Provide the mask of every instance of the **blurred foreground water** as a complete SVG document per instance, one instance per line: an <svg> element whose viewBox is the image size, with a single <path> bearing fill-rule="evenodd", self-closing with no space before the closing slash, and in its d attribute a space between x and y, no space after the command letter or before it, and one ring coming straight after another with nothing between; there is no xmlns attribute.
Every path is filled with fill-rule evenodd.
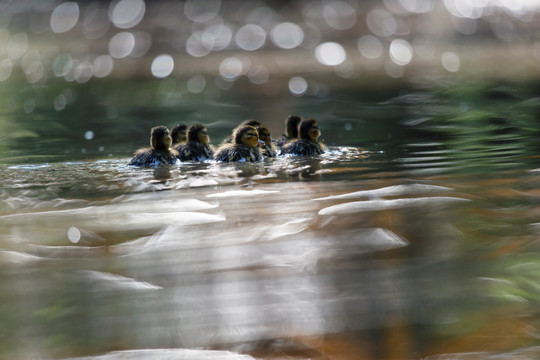
<svg viewBox="0 0 540 360"><path fill-rule="evenodd" d="M538 74L537 8L534 2L455 1L313 2L151 2L126 0L110 2L0 2L0 80L0 359L527 359L540 357L539 320L539 150L540 106ZM278 138L290 113L317 118L329 152L318 158L277 158L254 164L185 163L166 168L140 169L126 166L133 151L148 144L151 126L203 122L216 145L243 119L260 119Z"/></svg>

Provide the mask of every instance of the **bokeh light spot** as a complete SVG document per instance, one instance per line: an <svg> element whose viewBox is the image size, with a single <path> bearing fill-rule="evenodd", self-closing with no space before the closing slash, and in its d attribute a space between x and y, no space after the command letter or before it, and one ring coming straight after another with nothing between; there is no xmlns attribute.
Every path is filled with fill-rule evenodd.
<svg viewBox="0 0 540 360"><path fill-rule="evenodd" d="M291 78L288 83L289 91L295 95L300 95L304 94L307 90L308 89L308 85L307 81L303 78L298 76Z"/></svg>
<svg viewBox="0 0 540 360"><path fill-rule="evenodd" d="M369 59L375 59L380 57L383 53L383 46L381 42L377 37L371 35L367 35L362 37L358 41L358 48L360 53L365 57Z"/></svg>
<svg viewBox="0 0 540 360"><path fill-rule="evenodd" d="M143 0L121 0L115 4L110 14L110 18L113 23L117 28L126 29L136 26L143 18L146 10L145 3Z"/></svg>
<svg viewBox="0 0 540 360"><path fill-rule="evenodd" d="M191 56L198 57L202 57L210 53L213 47L213 42L209 39L207 39L211 41L204 41L203 37L201 32L198 32L191 35L186 42L186 50Z"/></svg>
<svg viewBox="0 0 540 360"><path fill-rule="evenodd" d="M135 44L135 39L132 33L128 32L123 32L116 34L110 39L109 44L109 51L110 55L114 58L124 58L130 55L134 48Z"/></svg>
<svg viewBox="0 0 540 360"><path fill-rule="evenodd" d="M151 71L153 75L158 78L164 78L170 75L174 68L174 61L171 55L163 54L156 57L153 61L151 67Z"/></svg>
<svg viewBox="0 0 540 360"><path fill-rule="evenodd" d="M60 4L54 9L51 15L50 22L51 29L55 33L63 33L68 31L72 29L76 24L79 18L79 5L75 2L68 1Z"/></svg>
<svg viewBox="0 0 540 360"><path fill-rule="evenodd" d="M271 30L270 35L271 41L277 46L284 49L292 49L297 47L303 42L304 38L304 33L300 26L296 24L289 22L285 22L277 25Z"/></svg>
<svg viewBox="0 0 540 360"><path fill-rule="evenodd" d="M103 78L107 76L112 72L114 65L114 60L108 55L102 55L93 60L94 75L98 78Z"/></svg>
<svg viewBox="0 0 540 360"><path fill-rule="evenodd" d="M431 0L400 0L400 5L407 11L413 13L425 13L429 12L432 8L433 7L432 2Z"/></svg>
<svg viewBox="0 0 540 360"><path fill-rule="evenodd" d="M242 49L248 51L252 51L256 50L260 48L264 45L266 38L266 33L264 29L258 25L252 24L247 24L240 28L237 32L235 36L235 40L237 45Z"/></svg>
<svg viewBox="0 0 540 360"><path fill-rule="evenodd" d="M444 52L441 57L441 61L443 66L447 71L452 72L457 72L460 68L460 60L456 53L450 52Z"/></svg>
<svg viewBox="0 0 540 360"><path fill-rule="evenodd" d="M325 5L323 11L323 16L327 24L334 29L339 30L345 30L349 29L355 25L357 20L356 10L348 3L344 1L334 1Z"/></svg>
<svg viewBox="0 0 540 360"><path fill-rule="evenodd" d="M131 57L142 57L150 50L152 42L152 38L150 34L144 31L136 31L132 33L134 38L134 46L132 50L129 55Z"/></svg>
<svg viewBox="0 0 540 360"><path fill-rule="evenodd" d="M330 66L334 66L338 65L342 63L346 60L346 53L344 48L340 44L333 42L327 42L319 45L315 48L315 57L321 64Z"/></svg>
<svg viewBox="0 0 540 360"><path fill-rule="evenodd" d="M409 64L412 59L413 55L413 49L411 45L408 41L401 39L396 39L391 42L390 49L390 56L392 60L395 64L403 66Z"/></svg>
<svg viewBox="0 0 540 360"><path fill-rule="evenodd" d="M230 26L223 24L214 24L206 29L203 34L204 38L209 38L212 40L213 46L212 50L217 51L225 49L231 42L233 37L233 32Z"/></svg>
<svg viewBox="0 0 540 360"><path fill-rule="evenodd" d="M79 83L84 83L88 81L92 78L93 74L93 68L92 64L88 61L81 61L76 67L74 72L74 76L75 80Z"/></svg>
<svg viewBox="0 0 540 360"><path fill-rule="evenodd" d="M73 65L73 61L71 55L64 53L62 53L57 56L54 60L52 65L53 73L58 77L62 77L66 75L71 69Z"/></svg>
<svg viewBox="0 0 540 360"><path fill-rule="evenodd" d="M206 0L202 1L198 0L187 0L184 5L184 13L188 19L197 22L206 22L212 20L218 13L220 9L221 5L221 0Z"/></svg>
<svg viewBox="0 0 540 360"><path fill-rule="evenodd" d="M205 89L206 85L206 81L204 77L200 75L194 75L187 80L186 86L188 91L192 93L200 93Z"/></svg>
<svg viewBox="0 0 540 360"><path fill-rule="evenodd" d="M443 0L444 4L448 11L453 15L457 17L464 18L470 18L472 19L479 18L483 15L484 8L487 4L487 2L481 1L459 0ZM514 0L512 1L519 2ZM481 3L484 2L484 4Z"/></svg>
<svg viewBox="0 0 540 360"><path fill-rule="evenodd" d="M81 233L79 229L75 227L70 227L67 232L67 236L69 240L70 241L75 244L79 242L81 238Z"/></svg>
<svg viewBox="0 0 540 360"><path fill-rule="evenodd" d="M25 67L24 72L29 83L34 84L41 80L42 79L44 75L44 71L43 64L39 61L34 61L27 66Z"/></svg>
<svg viewBox="0 0 540 360"><path fill-rule="evenodd" d="M63 94L59 94L61 95L56 96L53 102L53 106L55 110L59 112L64 110L67 105L67 100L65 95Z"/></svg>
<svg viewBox="0 0 540 360"><path fill-rule="evenodd" d="M223 78L230 79L234 79L238 77L242 74L243 70L243 64L241 60L235 57L230 57L225 59L220 63L219 70L220 74Z"/></svg>
<svg viewBox="0 0 540 360"><path fill-rule="evenodd" d="M370 31L374 34L381 37L388 37L394 34L397 30L397 24L396 20L393 15L389 12L385 10L381 9L375 9L370 11L367 15L366 20L367 25Z"/></svg>
<svg viewBox="0 0 540 360"><path fill-rule="evenodd" d="M94 7L89 6L84 12L84 17L82 21L82 32L86 39L98 39L106 34L110 27L110 22L106 10L98 7L100 6L92 6Z"/></svg>
<svg viewBox="0 0 540 360"><path fill-rule="evenodd" d="M268 70L265 66L259 65L251 68L247 75L249 80L254 84L263 84L267 82L269 78L269 72Z"/></svg>
<svg viewBox="0 0 540 360"><path fill-rule="evenodd" d="M91 140L93 139L95 135L93 131L89 130L85 132L84 136L86 140Z"/></svg>

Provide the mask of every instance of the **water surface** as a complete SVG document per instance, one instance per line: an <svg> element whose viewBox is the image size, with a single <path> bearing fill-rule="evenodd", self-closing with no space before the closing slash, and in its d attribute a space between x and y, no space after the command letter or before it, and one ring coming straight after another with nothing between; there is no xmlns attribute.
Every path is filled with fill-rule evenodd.
<svg viewBox="0 0 540 360"><path fill-rule="evenodd" d="M26 162L15 163L9 156L1 167L0 220L1 320L6 330L0 338L0 351L10 358L65 358L100 355L110 360L121 356L137 359L167 356L173 358L253 356L257 358L346 359L440 358L465 359L538 355L536 291L538 214L537 207L539 174L535 140L537 99L506 97L513 107L498 111L487 90L464 104L459 95L416 92L361 104L346 99L325 101L333 116L319 121L331 151L318 158L277 158L254 164L184 163L173 167L144 169L128 167L131 139L122 142L123 152L100 155L71 155L74 160L38 161L31 148ZM54 155L57 146L46 148ZM61 116L49 121L63 121Z"/></svg>

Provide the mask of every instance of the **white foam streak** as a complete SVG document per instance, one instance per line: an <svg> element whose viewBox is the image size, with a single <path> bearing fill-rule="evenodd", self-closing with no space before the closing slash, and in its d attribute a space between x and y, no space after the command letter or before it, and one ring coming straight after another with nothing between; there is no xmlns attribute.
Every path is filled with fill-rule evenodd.
<svg viewBox="0 0 540 360"><path fill-rule="evenodd" d="M225 221L225 217L222 215L217 215L194 212L177 212L173 213L142 213L127 215L124 221L128 223L130 229L143 229L154 226L165 226L169 224L184 225L208 224L209 223Z"/></svg>
<svg viewBox="0 0 540 360"><path fill-rule="evenodd" d="M173 360L255 360L254 358L248 355L242 355L227 351L207 350L177 349L141 349L137 350L133 350L117 351L98 356L72 358L63 360L160 360L164 359Z"/></svg>
<svg viewBox="0 0 540 360"><path fill-rule="evenodd" d="M225 192L210 194L206 197L213 198L220 198L241 197L249 197L263 195L271 194L275 193L279 193L279 191L275 190L233 190L229 191L225 191Z"/></svg>
<svg viewBox="0 0 540 360"><path fill-rule="evenodd" d="M402 247L410 245L408 241L402 238L393 232L386 229L378 228L370 232L366 231L367 235L364 237L363 242L367 245L369 245L377 250L384 250Z"/></svg>
<svg viewBox="0 0 540 360"><path fill-rule="evenodd" d="M296 234L300 233L308 228L308 224L311 219L309 218L302 219L297 219L286 223L281 225L273 226L269 229L268 234L268 240L273 240L290 235Z"/></svg>
<svg viewBox="0 0 540 360"><path fill-rule="evenodd" d="M131 278L115 274L105 272L88 270L80 270L79 272L90 280L95 282L99 285L103 286L105 290L134 290L138 291L143 290L157 290L162 289L162 287L146 282L142 282Z"/></svg>
<svg viewBox="0 0 540 360"><path fill-rule="evenodd" d="M440 205L460 201L468 201L467 199L452 197L427 197L423 198L414 198L385 200L373 200L352 202L343 204L340 204L324 208L319 211L319 215L335 215L371 211L376 211L389 210L412 206Z"/></svg>
<svg viewBox="0 0 540 360"><path fill-rule="evenodd" d="M410 195L424 194L428 193L444 191L451 191L454 189L442 186L418 184L412 184L410 185L398 185L369 190L365 190L339 195L331 196L315 199L316 200L329 200L344 199L376 197Z"/></svg>
<svg viewBox="0 0 540 360"><path fill-rule="evenodd" d="M31 213L25 213L0 216L0 224L4 222L28 225L32 227L51 221L61 222L78 227L80 222L84 222L86 230L99 231L107 231L127 229L143 229L149 227L161 227L169 225L183 225L206 224L226 220L223 215L206 214L198 211L214 208L218 205L208 203L194 199L175 200L148 202L144 202L144 196L136 202L125 199L119 204L111 204L100 206L89 206L77 209L46 211Z"/></svg>
<svg viewBox="0 0 540 360"><path fill-rule="evenodd" d="M43 260L45 260L38 256L33 255L21 252L4 250L0 250L0 263L4 264L7 263L14 265L25 265Z"/></svg>

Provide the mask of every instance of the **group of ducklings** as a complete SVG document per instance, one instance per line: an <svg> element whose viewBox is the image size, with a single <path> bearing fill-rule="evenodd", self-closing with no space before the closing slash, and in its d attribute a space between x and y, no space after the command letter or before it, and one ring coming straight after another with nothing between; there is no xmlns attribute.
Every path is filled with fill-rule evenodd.
<svg viewBox="0 0 540 360"><path fill-rule="evenodd" d="M326 147L318 140L320 133L317 121L313 119L304 119L295 115L290 115L286 120L285 134L277 140L272 139L269 129L256 120L246 120L233 130L232 135L225 139L216 150L211 144L206 125L195 124L188 127L184 125L177 125L170 131L166 126L158 126L151 129L151 147L140 149L134 155L129 164L135 166L146 166L171 165L177 162L213 160L220 162L257 162L266 157L275 157L279 155L312 156L324 153Z"/></svg>

